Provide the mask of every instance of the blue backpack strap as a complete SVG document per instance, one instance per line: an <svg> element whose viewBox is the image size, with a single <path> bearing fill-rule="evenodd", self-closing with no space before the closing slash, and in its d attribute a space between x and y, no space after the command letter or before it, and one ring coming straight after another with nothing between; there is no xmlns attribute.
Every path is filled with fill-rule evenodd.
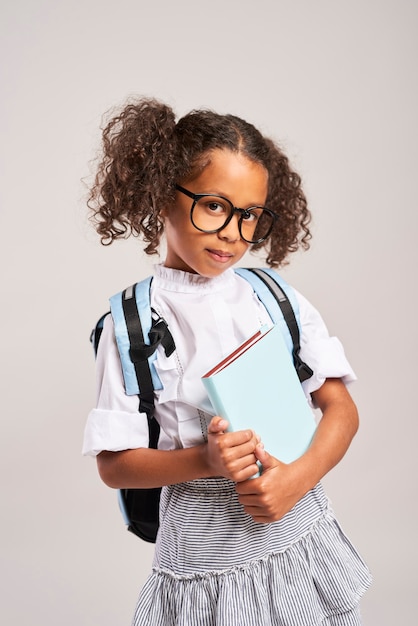
<svg viewBox="0 0 418 626"><path fill-rule="evenodd" d="M276 298L269 287L255 271L251 268L236 268L236 273L249 282L257 295L266 308L273 323L279 326L285 339L287 347L291 354L293 350L293 343L292 338L280 307L279 306ZM263 268L261 271L271 277L285 293L291 304L297 321L299 326L299 308L298 303L291 287L273 270Z"/></svg>
<svg viewBox="0 0 418 626"><path fill-rule="evenodd" d="M108 311L100 318L91 332L90 337L90 341L93 347L95 355L97 355L97 352L101 335L103 330L104 322L105 318L111 313Z"/></svg>
<svg viewBox="0 0 418 626"><path fill-rule="evenodd" d="M300 359L300 319L298 302L293 290L279 274L270 268L240 268L235 271L252 285L253 289L265 306L273 322L281 328L287 347L292 355L295 368L301 382L310 378L313 374L312 369Z"/></svg>
<svg viewBox="0 0 418 626"><path fill-rule="evenodd" d="M110 306L115 328L115 335L121 361L126 393L130 395L142 395L135 366L132 359L131 340L127 325L126 312L126 303L132 303L139 317L140 339L144 344L151 345L150 334L153 324L152 313L150 303L150 289L152 277L150 277L109 298ZM154 389L162 389L162 384L154 366L156 355L156 345L146 356Z"/></svg>

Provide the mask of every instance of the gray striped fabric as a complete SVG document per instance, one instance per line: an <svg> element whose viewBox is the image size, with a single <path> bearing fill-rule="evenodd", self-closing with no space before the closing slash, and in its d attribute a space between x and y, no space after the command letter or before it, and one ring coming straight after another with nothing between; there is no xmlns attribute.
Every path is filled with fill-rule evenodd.
<svg viewBox="0 0 418 626"><path fill-rule="evenodd" d="M339 527L320 484L311 491L281 520L272 524L256 524L243 510L237 498L233 483L223 479L194 481L163 488L161 502L161 525L156 547L153 571L141 591L133 622L134 626L313 626L359 626L361 622L358 607L360 597L370 583L370 575L366 566Z"/></svg>

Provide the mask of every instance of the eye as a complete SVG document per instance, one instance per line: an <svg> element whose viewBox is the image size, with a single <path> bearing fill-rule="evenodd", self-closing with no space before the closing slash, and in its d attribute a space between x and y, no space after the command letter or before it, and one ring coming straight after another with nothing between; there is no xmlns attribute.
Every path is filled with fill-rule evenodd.
<svg viewBox="0 0 418 626"><path fill-rule="evenodd" d="M204 197L198 203L201 209L203 209L208 214L215 216L219 216L228 215L230 211L230 208L227 203L220 198L214 197Z"/></svg>
<svg viewBox="0 0 418 626"><path fill-rule="evenodd" d="M242 219L247 222L251 222L256 223L260 217L261 213L260 210L254 210L248 209L250 210L245 210L242 214Z"/></svg>
<svg viewBox="0 0 418 626"><path fill-rule="evenodd" d="M207 208L212 212L217 212L217 213L225 211L225 207L220 203L215 201L207 204Z"/></svg>

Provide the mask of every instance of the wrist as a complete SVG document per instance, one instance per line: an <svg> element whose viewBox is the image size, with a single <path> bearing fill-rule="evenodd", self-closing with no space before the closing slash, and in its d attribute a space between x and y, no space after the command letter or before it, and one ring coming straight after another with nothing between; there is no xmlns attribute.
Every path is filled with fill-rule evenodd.
<svg viewBox="0 0 418 626"><path fill-rule="evenodd" d="M304 495L314 487L321 479L323 475L319 469L319 466L315 459L307 453L306 453L291 464L294 472L295 479L299 487L301 494Z"/></svg>
<svg viewBox="0 0 418 626"><path fill-rule="evenodd" d="M201 449L201 456L200 456L202 463L202 474L203 472L202 478L210 478L216 475L216 470L213 464L210 452L209 444L207 442L198 447L202 448Z"/></svg>

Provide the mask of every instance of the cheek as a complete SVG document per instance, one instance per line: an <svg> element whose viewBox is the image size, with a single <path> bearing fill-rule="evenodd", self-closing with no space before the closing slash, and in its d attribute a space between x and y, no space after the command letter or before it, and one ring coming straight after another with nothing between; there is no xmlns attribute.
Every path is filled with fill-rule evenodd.
<svg viewBox="0 0 418 626"><path fill-rule="evenodd" d="M182 206L172 205L167 207L162 210L161 215L163 219L165 227L170 227L173 229L177 229L180 231L184 231L184 229L188 228L190 221L189 215L190 211Z"/></svg>
<svg viewBox="0 0 418 626"><path fill-rule="evenodd" d="M178 254L187 254L187 252L195 248L196 244L195 239L195 233L197 232L190 223L179 215L176 216L172 214L164 220L164 232L166 243L168 248L175 249Z"/></svg>
<svg viewBox="0 0 418 626"><path fill-rule="evenodd" d="M241 259L247 251L251 248L251 244L249 244L245 242L242 240L240 240L239 245L241 246L238 253L239 257L239 259L237 259L237 261Z"/></svg>
<svg viewBox="0 0 418 626"><path fill-rule="evenodd" d="M180 239L187 236L189 233L189 226L188 221L178 214L176 215L171 214L164 219L164 228L166 236L175 239Z"/></svg>

